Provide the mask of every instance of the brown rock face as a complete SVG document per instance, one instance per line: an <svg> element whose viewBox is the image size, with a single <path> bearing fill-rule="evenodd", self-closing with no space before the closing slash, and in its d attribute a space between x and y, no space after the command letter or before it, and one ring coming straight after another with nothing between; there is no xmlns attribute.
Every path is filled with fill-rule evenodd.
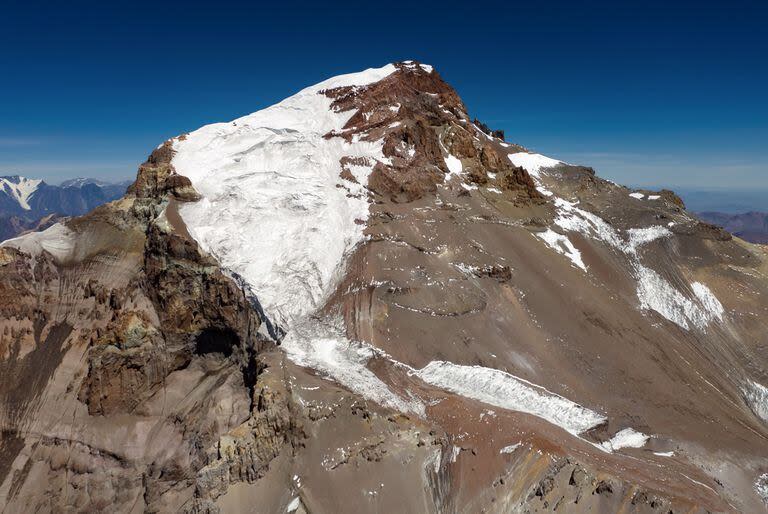
<svg viewBox="0 0 768 514"><path fill-rule="evenodd" d="M222 485L212 485L207 472L197 472L222 460L214 450L222 436L233 430L260 448L239 458L241 472L228 474L226 481L254 480L276 455L295 440L286 405L287 396L261 390L259 375L265 366L259 358L274 345L257 334L261 321L241 289L191 239L177 214L178 200L198 198L187 178L175 175L170 164L171 152L168 142L155 152L142 167L128 197L70 222L72 253L60 259L46 252L31 255L3 247L0 269L0 372L2 505L10 511L93 511L103 509L159 511L201 510L218 495Z"/></svg>
<svg viewBox="0 0 768 514"><path fill-rule="evenodd" d="M436 192L438 185L444 182L449 171L444 159L449 154L461 159L471 183L485 184L489 181L487 173L503 173L502 181L505 190L518 197L518 201L525 202L541 199L527 171L514 167L506 158L506 152L499 152L500 142L479 129L466 115L466 108L457 94L435 71L429 72L417 65L400 64L397 71L381 81L363 88L343 87L324 91L326 95L334 99L332 106L337 112L355 110L342 132L325 137L342 137L350 141L355 137L372 141L383 139L383 154L391 160L391 165L377 163L369 179L368 188L377 196L400 202L410 202Z"/></svg>
<svg viewBox="0 0 768 514"><path fill-rule="evenodd" d="M171 163L173 155L172 143L168 141L153 151L145 163L140 165L136 181L129 188L126 194L141 198L150 198L159 199L169 195L181 201L195 201L200 199L199 195L194 189L188 178L177 174Z"/></svg>

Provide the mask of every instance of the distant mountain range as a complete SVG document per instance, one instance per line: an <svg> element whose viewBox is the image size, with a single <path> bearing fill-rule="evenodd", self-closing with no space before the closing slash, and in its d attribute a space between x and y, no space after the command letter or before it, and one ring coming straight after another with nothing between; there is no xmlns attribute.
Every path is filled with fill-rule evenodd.
<svg viewBox="0 0 768 514"><path fill-rule="evenodd" d="M131 182L110 183L90 178L79 178L68 180L57 186L48 184L42 180L13 175L0 177L0 240L8 239L26 231L45 227L48 223L61 217L83 215L99 205L120 198Z"/></svg>
<svg viewBox="0 0 768 514"><path fill-rule="evenodd" d="M768 212L749 212L741 214L731 214L727 213L706 211L696 213L700 218L708 222L721 226L733 234L747 241L754 243L768 244Z"/></svg>

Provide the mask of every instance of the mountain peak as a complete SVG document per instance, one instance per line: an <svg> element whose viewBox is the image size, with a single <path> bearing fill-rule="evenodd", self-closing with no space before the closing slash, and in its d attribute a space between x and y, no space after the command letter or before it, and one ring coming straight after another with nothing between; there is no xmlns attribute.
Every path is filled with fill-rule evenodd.
<svg viewBox="0 0 768 514"><path fill-rule="evenodd" d="M0 246L0 328L8 349L0 385L19 415L8 419L9 449L1 468L14 470L6 511L65 508L131 510L217 512L260 501L266 511L359 512L371 511L486 512L561 510L569 512L664 511L759 512L768 498L768 354L766 252L696 219L671 191L636 191L602 179L591 169L527 151L470 117L459 95L429 66L406 61L322 81L258 112L175 137L153 150L124 200Z"/></svg>
<svg viewBox="0 0 768 514"><path fill-rule="evenodd" d="M30 210L31 208L28 202L30 198L44 182L39 179L30 179L17 175L0 177L0 191L3 191L17 202L20 207L24 210Z"/></svg>

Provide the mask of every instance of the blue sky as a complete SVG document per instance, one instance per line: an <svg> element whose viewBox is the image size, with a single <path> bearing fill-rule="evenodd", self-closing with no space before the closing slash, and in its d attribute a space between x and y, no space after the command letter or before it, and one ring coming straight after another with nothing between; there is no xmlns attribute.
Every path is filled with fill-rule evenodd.
<svg viewBox="0 0 768 514"><path fill-rule="evenodd" d="M625 184L740 189L768 188L768 102L765 95L768 72L768 4L760 2L684 5L641 3L620 7L597 3L564 4L532 2L392 3L319 3L285 2L269 6L220 2L210 3L27 2L4 6L0 24L0 98L0 173L43 177L53 183L75 176L133 178L137 165L164 139L209 123L228 120L266 106L329 76L411 58L431 64L457 89L473 115L508 134L506 139L558 158L595 167L601 175Z"/></svg>

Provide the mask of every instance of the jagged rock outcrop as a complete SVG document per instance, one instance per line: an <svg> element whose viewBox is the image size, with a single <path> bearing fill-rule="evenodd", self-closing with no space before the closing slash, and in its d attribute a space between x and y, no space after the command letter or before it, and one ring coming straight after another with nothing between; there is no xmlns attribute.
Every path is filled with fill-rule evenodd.
<svg viewBox="0 0 768 514"><path fill-rule="evenodd" d="M214 459L209 453L221 436L245 423L264 424L260 411L279 412L278 399L258 395L259 355L274 345L258 334L260 320L240 288L191 239L177 215L177 202L197 198L188 181L169 172L170 154L167 145L155 151L143 166L129 196L66 224L66 231L56 242L64 252L22 251L4 247L0 275L2 322L0 401L2 407L3 489L0 495L5 509L28 508L56 511L94 511L108 506L124 511L138 508L149 511L176 510L206 490L196 472ZM271 453L260 455L262 467L281 450L275 442ZM278 423L273 432L290 429Z"/></svg>

